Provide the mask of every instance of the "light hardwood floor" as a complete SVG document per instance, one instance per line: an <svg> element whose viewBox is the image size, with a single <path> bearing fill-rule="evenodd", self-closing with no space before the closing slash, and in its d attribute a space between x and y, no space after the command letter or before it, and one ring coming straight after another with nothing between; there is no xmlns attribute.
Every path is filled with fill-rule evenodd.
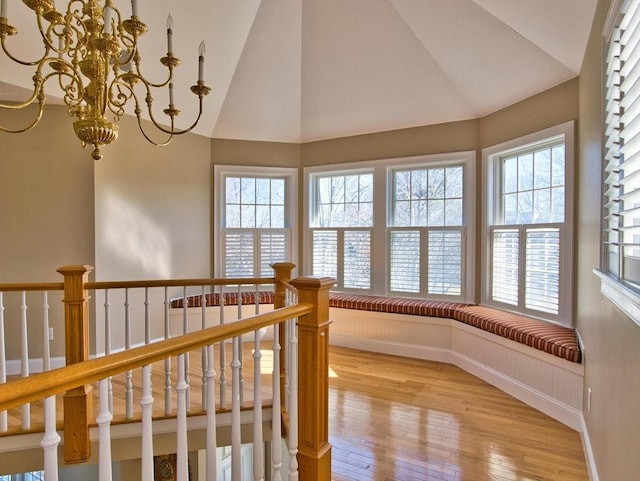
<svg viewBox="0 0 640 481"><path fill-rule="evenodd" d="M489 480L504 481L551 480L564 481L589 480L579 432L574 431L479 379L451 365L372 353L335 347L330 347L330 441L332 445L333 481L480 481ZM193 413L199 412L200 353L192 353L191 358L191 404ZM153 369L154 411L157 416L162 414L163 366L159 365ZM114 421L123 420L124 404L124 379L114 379ZM248 342L245 346L245 401L251 400L251 350ZM33 429L41 428L41 403L32 406ZM20 414L18 409L10 411L10 431L16 432L20 422ZM270 375L262 377L267 391L265 398L270 397ZM139 372L134 377L134 387L139 386ZM264 358L268 365L270 351L264 351ZM139 417L139 403L135 402L135 416ZM135 401L139 400L140 392L135 388ZM270 372L270 366L263 366L263 372Z"/></svg>
<svg viewBox="0 0 640 481"><path fill-rule="evenodd" d="M455 366L333 347L330 351L331 378L330 383L330 435L334 481L341 481L510 480L589 480L579 432L574 431Z"/></svg>

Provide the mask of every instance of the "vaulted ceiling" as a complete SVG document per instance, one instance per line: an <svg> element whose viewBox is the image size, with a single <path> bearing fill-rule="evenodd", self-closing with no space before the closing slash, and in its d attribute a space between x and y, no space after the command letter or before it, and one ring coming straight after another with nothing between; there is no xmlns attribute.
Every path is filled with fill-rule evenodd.
<svg viewBox="0 0 640 481"><path fill-rule="evenodd" d="M165 73L158 59L166 54L166 17L171 13L174 23L174 52L183 61L177 71L175 102L184 126L196 115L196 99L189 90L197 75L197 47L202 39L206 44L205 80L213 90L206 100L204 115L195 132L210 137L295 143L474 118L489 114L578 75L598 0L139 0L139 16L150 28L140 41L143 71L151 80L160 81ZM17 56L32 59L41 51L31 11L20 2L9 0L8 20L19 29L19 35L7 38L7 45ZM0 51L0 99L18 99L32 84L33 70L14 64ZM158 118L169 97L164 91L154 94ZM113 0L124 16L129 16L132 9L128 0ZM55 83L50 81L46 92L59 97Z"/></svg>

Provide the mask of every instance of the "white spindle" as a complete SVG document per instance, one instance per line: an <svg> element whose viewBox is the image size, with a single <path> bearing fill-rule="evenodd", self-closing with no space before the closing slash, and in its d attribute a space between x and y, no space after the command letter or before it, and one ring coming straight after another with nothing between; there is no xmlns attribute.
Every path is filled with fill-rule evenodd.
<svg viewBox="0 0 640 481"><path fill-rule="evenodd" d="M44 403L44 409L45 431L41 443L44 453L44 470L47 481L57 481L58 477L58 456L57 449L61 439L57 432L56 425L56 400L55 395L45 398ZM50 351L49 328L49 315L48 292L44 291L43 296L43 372L50 371Z"/></svg>
<svg viewBox="0 0 640 481"><path fill-rule="evenodd" d="M22 290L21 297L21 372L21 376L24 378L29 377L28 331L27 320L27 315L26 292ZM22 404L22 429L30 429L30 403Z"/></svg>
<svg viewBox="0 0 640 481"><path fill-rule="evenodd" d="M238 352L239 370L239 397L240 405L244 404L243 394L244 396L244 386L243 363L243 352L241 347ZM237 318L238 320L243 318L242 309L243 306L241 284L238 284L237 303ZM242 346L242 336L240 334L238 342L239 346Z"/></svg>
<svg viewBox="0 0 640 481"><path fill-rule="evenodd" d="M143 480L152 480L154 476L153 445L153 421L152 414L153 400L151 374L152 374L151 365L145 365L142 369L142 395L140 402L142 413L142 430L141 471ZM183 480L188 478L179 478Z"/></svg>
<svg viewBox="0 0 640 481"><path fill-rule="evenodd" d="M48 296L48 292L45 291L43 294L43 372L50 371L50 350L49 327L49 311Z"/></svg>
<svg viewBox="0 0 640 481"><path fill-rule="evenodd" d="M144 302L145 320L145 344L151 344L151 329L150 312L149 289L148 287L145 287L145 298Z"/></svg>
<svg viewBox="0 0 640 481"><path fill-rule="evenodd" d="M231 476L233 480L238 480L242 479L241 439L241 424L240 409L241 405L240 396L240 371L239 348L239 337L233 338L233 352L231 365L232 377L232 425L231 427L232 433L231 437L232 441L232 467Z"/></svg>
<svg viewBox="0 0 640 481"><path fill-rule="evenodd" d="M275 324L273 337L273 372L272 377L273 387L272 416L272 444L271 448L272 458L272 481L282 481L281 470L282 463L281 446L282 439L281 424L281 417L280 378L280 351L281 349L279 341L279 324Z"/></svg>
<svg viewBox="0 0 640 481"><path fill-rule="evenodd" d="M177 366L178 376L176 385L177 401L177 430L176 434L177 438L177 474L176 478L180 480L188 480L188 460L187 455L188 451L187 440L187 393L188 387L185 378L185 353L178 356Z"/></svg>
<svg viewBox="0 0 640 481"><path fill-rule="evenodd" d="M111 438L110 428L113 416L110 405L110 377L99 381L99 413L96 419L99 431L99 481L112 481L112 476Z"/></svg>
<svg viewBox="0 0 640 481"><path fill-rule="evenodd" d="M265 329L255 330L254 337L254 351L253 355L254 363L254 395L253 404L254 408L253 437L253 477L254 481L264 481L264 444L262 424L262 397L261 374L261 363L262 355L260 343Z"/></svg>
<svg viewBox="0 0 640 481"><path fill-rule="evenodd" d="M289 456L289 481L298 481L298 465L297 461L298 443L298 347L296 319L292 319L285 322L289 327L288 348L289 356L286 356L290 359L289 366L290 379L289 386L289 400L288 404L289 424L288 446Z"/></svg>
<svg viewBox="0 0 640 481"><path fill-rule="evenodd" d="M126 386L125 390L126 408L126 419L133 419L133 385L132 378L133 374L131 370L126 371ZM131 331L130 312L129 289L125 287L125 301L124 305L125 309L125 347L127 350L131 348Z"/></svg>
<svg viewBox="0 0 640 481"><path fill-rule="evenodd" d="M208 359L207 354L207 348L203 347L201 351L202 379L201 394L201 406L204 411L207 407L207 396L208 392L207 385L207 373L208 367L207 363ZM206 303L205 286L202 286L201 297L201 327L203 330L207 328L206 321Z"/></svg>
<svg viewBox="0 0 640 481"><path fill-rule="evenodd" d="M105 351L105 355L111 354L111 340L110 317L110 313L109 290L105 289L104 293L105 297L104 305L105 339L105 343L104 347ZM108 379L108 409L112 414L113 410L113 398L112 379L110 376Z"/></svg>
<svg viewBox="0 0 640 481"><path fill-rule="evenodd" d="M225 342L224 340L220 342L220 406L225 409L226 406L226 353ZM225 305L224 290L224 286L221 285L219 295L219 303L220 325L224 325L225 323L224 309Z"/></svg>
<svg viewBox="0 0 640 481"><path fill-rule="evenodd" d="M164 361L164 373L165 377L164 386L165 414L167 415L171 414L172 409L171 388L171 359L167 357ZM171 337L170 332L170 318L169 313L170 303L168 293L168 287L164 287L164 339L168 339Z"/></svg>
<svg viewBox="0 0 640 481"><path fill-rule="evenodd" d="M284 359L284 366L281 366L283 373L284 386L283 393L290 393L290 375L289 368L290 360L289 358L291 353L286 349ZM283 339L289 339L289 324L285 322L280 325L284 332ZM283 401L284 409L288 411L289 407L289 396L285 394L285 399L281 401Z"/></svg>
<svg viewBox="0 0 640 481"><path fill-rule="evenodd" d="M44 399L44 407L45 432L40 444L44 452L44 469L46 481L58 481L58 447L61 439L56 430L56 397L54 395Z"/></svg>
<svg viewBox="0 0 640 481"><path fill-rule="evenodd" d="M207 348L207 390L207 407L206 442L206 480L215 480L217 477L217 435L215 385L215 381L216 373L214 367L214 346L210 344Z"/></svg>
<svg viewBox="0 0 640 481"><path fill-rule="evenodd" d="M3 294L0 290L0 384L6 383L6 362L5 339L5 334L4 311L5 309L3 301ZM0 411L0 432L6 432L8 428L8 420L7 411Z"/></svg>
<svg viewBox="0 0 640 481"><path fill-rule="evenodd" d="M190 384L189 373L190 369L189 364L189 353L184 353L184 375L186 387L186 409L188 413L190 410ZM187 287L183 286L183 293L183 334L188 334L188 306Z"/></svg>

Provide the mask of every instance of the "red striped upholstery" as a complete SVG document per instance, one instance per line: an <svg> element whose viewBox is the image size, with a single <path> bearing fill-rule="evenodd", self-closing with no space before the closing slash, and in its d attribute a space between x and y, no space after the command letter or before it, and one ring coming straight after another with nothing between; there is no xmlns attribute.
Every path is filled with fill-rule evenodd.
<svg viewBox="0 0 640 481"><path fill-rule="evenodd" d="M492 308L481 306L467 306L455 310L453 318L465 323L481 329L549 353L576 363L581 363L581 353L576 332L573 329Z"/></svg>
<svg viewBox="0 0 640 481"><path fill-rule="evenodd" d="M258 291L258 304L273 304L274 300L274 292L270 291ZM220 293L207 293L205 296L205 306L220 306ZM240 299L243 305L256 303L256 292L241 292ZM238 305L238 292L224 292L224 305ZM202 307L202 299L201 294L187 297L188 303L187 307ZM171 308L183 308L183 298L171 300Z"/></svg>
<svg viewBox="0 0 640 481"><path fill-rule="evenodd" d="M469 304L438 301L430 301L421 299L399 298L379 296L356 295L330 292L329 306L338 308L364 310L371 311L436 317L453 318L454 313L457 308L462 307L469 306Z"/></svg>
<svg viewBox="0 0 640 481"><path fill-rule="evenodd" d="M492 308L462 303L379 296L359 295L330 292L329 307L339 308L446 318L457 320L486 331L512 340L577 363L581 363L581 353L576 333L573 329ZM261 304L274 304L274 293L269 291L259 291L257 301ZM242 305L255 304L255 292L242 292L241 297ZM224 305L236 305L238 301L238 293L224 293ZM207 306L220 306L219 293L205 295ZM188 297L188 307L201 307L201 295ZM171 302L171 308L183 308L183 299L176 299Z"/></svg>

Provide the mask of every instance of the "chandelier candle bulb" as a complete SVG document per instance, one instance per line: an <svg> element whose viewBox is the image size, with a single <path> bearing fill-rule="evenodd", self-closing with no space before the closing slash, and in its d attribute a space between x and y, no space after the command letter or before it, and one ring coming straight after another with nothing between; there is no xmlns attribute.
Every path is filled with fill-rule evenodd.
<svg viewBox="0 0 640 481"><path fill-rule="evenodd" d="M169 85L169 107L172 108L173 108L174 104L174 99L173 82L170 82Z"/></svg>
<svg viewBox="0 0 640 481"><path fill-rule="evenodd" d="M171 15L170 14L167 18L166 24L167 28L167 38L168 52L168 56L171 56L173 51L172 38L172 34L173 20Z"/></svg>
<svg viewBox="0 0 640 481"><path fill-rule="evenodd" d="M132 12L132 17L138 17L138 7L137 0L131 0Z"/></svg>
<svg viewBox="0 0 640 481"><path fill-rule="evenodd" d="M7 17L7 5L9 0L0 0L0 17L6 19Z"/></svg>
<svg viewBox="0 0 640 481"><path fill-rule="evenodd" d="M203 72L204 60L204 56L206 52L206 47L204 41L202 41L199 46L199 58L198 77L198 81L201 82L203 81Z"/></svg>
<svg viewBox="0 0 640 481"><path fill-rule="evenodd" d="M109 2L105 7L104 10L104 33L107 35L111 35L112 31L112 9Z"/></svg>

